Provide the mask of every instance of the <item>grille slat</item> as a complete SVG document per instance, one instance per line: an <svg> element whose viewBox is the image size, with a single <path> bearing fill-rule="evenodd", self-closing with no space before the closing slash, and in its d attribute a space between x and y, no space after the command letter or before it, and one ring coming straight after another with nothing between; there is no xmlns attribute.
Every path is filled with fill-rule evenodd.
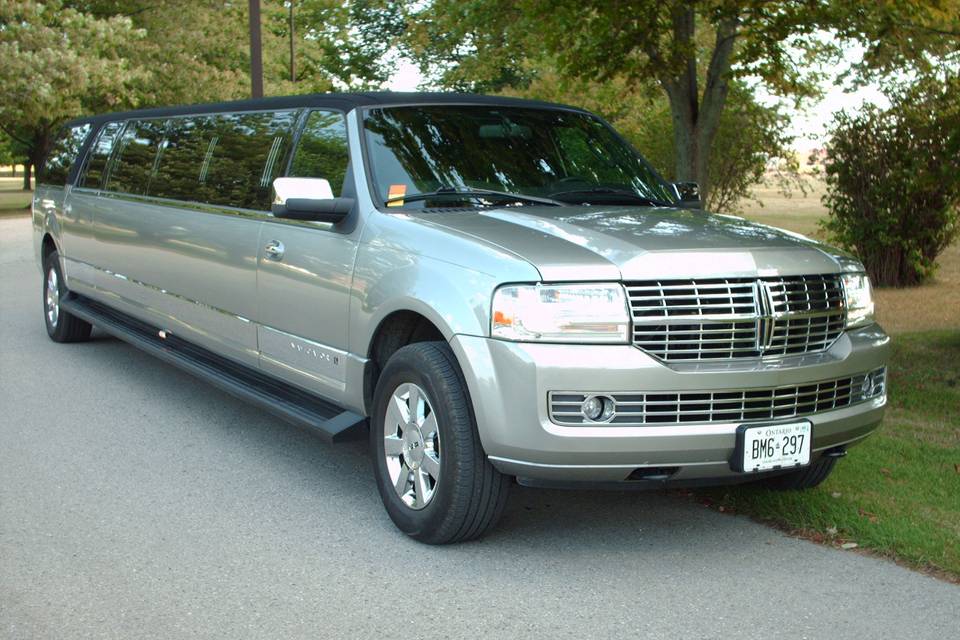
<svg viewBox="0 0 960 640"><path fill-rule="evenodd" d="M606 394L614 400L614 414L609 424L642 426L652 424L672 424L757 421L806 416L854 405L879 396L885 392L885 367L869 373L808 384L759 389L711 391L669 392L615 392ZM549 404L551 420L558 424L572 426L596 424L585 419L578 408L591 393L550 393Z"/></svg>
<svg viewBox="0 0 960 640"><path fill-rule="evenodd" d="M663 361L688 361L785 356L827 349L839 336L845 327L845 304L840 275L789 276L757 279L747 278L654 281L626 283L633 320L633 344Z"/></svg>

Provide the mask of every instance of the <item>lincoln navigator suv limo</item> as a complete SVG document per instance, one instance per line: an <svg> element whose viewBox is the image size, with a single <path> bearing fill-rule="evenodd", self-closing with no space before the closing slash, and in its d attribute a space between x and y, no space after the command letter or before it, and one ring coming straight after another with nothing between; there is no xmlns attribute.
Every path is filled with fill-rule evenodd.
<svg viewBox="0 0 960 640"><path fill-rule="evenodd" d="M757 482L774 489L805 489L821 483L846 451L877 428L885 408L888 338L874 320L870 282L856 258L797 234L702 210L695 183L669 184L602 119L578 108L523 100L460 94L359 93L311 95L100 115L68 122L47 157L32 206L36 256L42 270L43 317L54 342L84 341L94 325L230 393L334 441L368 437L376 483L389 516L401 531L427 544L463 541L487 532L502 513L510 485L619 488Z"/></svg>

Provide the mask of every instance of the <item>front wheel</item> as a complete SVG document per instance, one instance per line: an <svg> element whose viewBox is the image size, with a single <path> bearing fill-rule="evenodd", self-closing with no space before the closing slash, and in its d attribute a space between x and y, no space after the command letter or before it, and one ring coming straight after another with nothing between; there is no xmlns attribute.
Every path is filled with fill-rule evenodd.
<svg viewBox="0 0 960 640"><path fill-rule="evenodd" d="M444 544L477 538L494 526L504 510L508 491L508 479L491 466L481 446L468 394L458 365L448 344L440 342L425 342L404 346L390 358L377 383L370 433L370 446L378 488L388 514L399 529L419 541L431 544Z"/></svg>

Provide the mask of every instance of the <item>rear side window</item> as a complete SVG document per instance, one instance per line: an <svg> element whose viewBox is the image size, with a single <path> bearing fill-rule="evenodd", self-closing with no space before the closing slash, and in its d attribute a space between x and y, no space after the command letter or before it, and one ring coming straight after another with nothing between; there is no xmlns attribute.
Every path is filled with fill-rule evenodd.
<svg viewBox="0 0 960 640"><path fill-rule="evenodd" d="M293 158L289 176L323 178L328 180L335 198L341 195L349 159L345 124L343 116L337 112L315 110L310 113L300 137Z"/></svg>
<svg viewBox="0 0 960 640"><path fill-rule="evenodd" d="M157 164L160 158L158 152L164 137L166 120L145 120L130 123L122 135L106 185L107 190L124 193L146 195L149 191L150 182L157 170Z"/></svg>
<svg viewBox="0 0 960 640"><path fill-rule="evenodd" d="M269 210L270 190L273 179L279 175L289 154L292 132L297 115L295 111L225 114L172 118L167 122L165 139L158 144L150 162L140 164L151 167L153 172L148 175L148 195L226 206L262 210Z"/></svg>
<svg viewBox="0 0 960 640"><path fill-rule="evenodd" d="M77 160L81 148L91 129L91 124L63 127L51 148L39 173L38 180L41 183L61 186L66 184L68 179L71 168Z"/></svg>
<svg viewBox="0 0 960 640"><path fill-rule="evenodd" d="M202 178L204 201L213 204L261 210L268 210L270 203L270 191L273 179L278 176L289 151L292 130L295 120L295 112L227 114L217 117L219 139L209 147Z"/></svg>
<svg viewBox="0 0 960 640"><path fill-rule="evenodd" d="M96 189L100 188L112 149L123 124L119 122L109 122L102 127L88 153L86 163L80 177L78 186Z"/></svg>
<svg viewBox="0 0 960 640"><path fill-rule="evenodd" d="M158 197L181 200L208 202L217 199L212 192L206 192L206 175L209 169L209 161L221 138L216 117L210 116L173 118L168 122L166 138L155 176L151 182L150 195Z"/></svg>

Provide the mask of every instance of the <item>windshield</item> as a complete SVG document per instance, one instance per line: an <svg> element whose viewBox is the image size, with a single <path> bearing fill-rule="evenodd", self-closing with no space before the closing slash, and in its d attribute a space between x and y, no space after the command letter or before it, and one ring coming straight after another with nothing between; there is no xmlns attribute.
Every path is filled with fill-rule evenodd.
<svg viewBox="0 0 960 640"><path fill-rule="evenodd" d="M585 113L562 110L518 107L456 106L409 106L371 109L366 115L364 129L368 157L376 191L375 199L392 207L417 208L453 206L457 204L537 204L532 200L512 200L488 192L506 192L579 204L673 204L676 199L667 183L602 121ZM469 194L470 190L487 192Z"/></svg>

